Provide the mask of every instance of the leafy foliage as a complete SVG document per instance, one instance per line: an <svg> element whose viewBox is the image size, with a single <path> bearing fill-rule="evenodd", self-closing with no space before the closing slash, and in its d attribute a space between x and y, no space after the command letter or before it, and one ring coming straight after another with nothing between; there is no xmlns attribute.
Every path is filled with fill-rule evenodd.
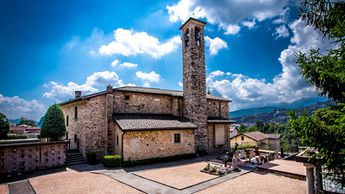
<svg viewBox="0 0 345 194"><path fill-rule="evenodd" d="M321 92L320 94L341 102L345 102L345 47L344 43L345 37L345 1L306 0L302 9L302 17L308 24L313 26L322 32L327 37L334 41L334 49L332 49L326 54L321 53L319 49L313 49L308 53L303 53L299 52L297 56L297 62L300 66L303 77L318 88Z"/></svg>
<svg viewBox="0 0 345 194"><path fill-rule="evenodd" d="M345 183L345 177L344 173L345 165L345 71L345 48L344 44L345 32L345 1L305 0L302 9L302 17L306 22L322 32L324 36L332 40L335 47L326 54L320 52L320 50L310 50L309 53L298 53L297 62L300 66L303 77L318 88L321 95L331 98L338 102L338 106L320 109L310 116L306 114L297 117L295 113L291 113L289 123L293 131L301 138L301 142L305 145L317 148L318 152L314 153L313 157L317 158L316 162L320 165L328 169L328 175L332 175L332 177L340 177L342 183Z"/></svg>
<svg viewBox="0 0 345 194"><path fill-rule="evenodd" d="M24 117L21 117L19 123L17 124L18 126L21 125L26 125L30 126L35 127L37 126L36 122L32 120L30 120Z"/></svg>
<svg viewBox="0 0 345 194"><path fill-rule="evenodd" d="M87 163L92 165L95 164L96 164L100 161L98 161L96 152L90 151L86 153L86 155Z"/></svg>
<svg viewBox="0 0 345 194"><path fill-rule="evenodd" d="M104 156L102 161L104 166L107 167L119 167L121 163L121 155L106 155Z"/></svg>
<svg viewBox="0 0 345 194"><path fill-rule="evenodd" d="M55 104L50 107L45 115L42 125L40 135L42 137L47 137L52 139L53 140L57 140L63 136L64 136L66 131L65 122L64 118L63 113L59 105Z"/></svg>
<svg viewBox="0 0 345 194"><path fill-rule="evenodd" d="M9 129L10 129L8 120L4 114L0 112L0 139L5 139L7 137L7 133L9 133Z"/></svg>
<svg viewBox="0 0 345 194"><path fill-rule="evenodd" d="M313 114L312 116L304 115L297 117L293 112L289 114L291 118L289 122L291 127L298 136L301 137L301 144L317 148L318 152L313 155L314 158L317 158L316 162L325 167L329 170L329 175L338 175L335 177L341 177L344 182L345 164L345 104L339 104L341 105L332 107L320 109Z"/></svg>

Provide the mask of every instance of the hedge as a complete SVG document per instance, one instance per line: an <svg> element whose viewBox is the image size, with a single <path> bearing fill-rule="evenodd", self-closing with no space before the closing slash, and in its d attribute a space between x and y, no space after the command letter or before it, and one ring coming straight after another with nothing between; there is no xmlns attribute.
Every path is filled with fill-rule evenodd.
<svg viewBox="0 0 345 194"><path fill-rule="evenodd" d="M165 157L152 158L148 159L140 160L134 160L124 161L122 164L122 166L126 167L139 165L148 164L163 162L177 161L178 160L185 159L189 159L196 158L196 154L180 154L182 155L177 155Z"/></svg>
<svg viewBox="0 0 345 194"><path fill-rule="evenodd" d="M121 155L106 155L104 156L102 161L104 166L107 167L119 167L121 163Z"/></svg>
<svg viewBox="0 0 345 194"><path fill-rule="evenodd" d="M100 161L98 161L96 152L90 151L91 152L87 152L86 155L87 163L90 164L96 164Z"/></svg>

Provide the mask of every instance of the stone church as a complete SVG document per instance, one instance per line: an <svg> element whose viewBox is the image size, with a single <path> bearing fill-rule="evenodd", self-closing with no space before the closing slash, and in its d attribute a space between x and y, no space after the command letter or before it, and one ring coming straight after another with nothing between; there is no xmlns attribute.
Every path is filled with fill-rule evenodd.
<svg viewBox="0 0 345 194"><path fill-rule="evenodd" d="M103 154L121 154L124 161L133 160L141 160L153 158L161 158L178 155L205 153L215 153L229 147L229 130L230 126L229 113L229 107L230 100L207 94L206 90L204 32L204 27L206 23L190 17L180 28L182 32L183 80L183 91L128 86L115 88L109 85L105 91L88 95L82 96L80 91L75 91L75 98L60 104L64 113L67 131L66 137L70 142L71 149L77 149L85 156L88 151L93 151Z"/></svg>

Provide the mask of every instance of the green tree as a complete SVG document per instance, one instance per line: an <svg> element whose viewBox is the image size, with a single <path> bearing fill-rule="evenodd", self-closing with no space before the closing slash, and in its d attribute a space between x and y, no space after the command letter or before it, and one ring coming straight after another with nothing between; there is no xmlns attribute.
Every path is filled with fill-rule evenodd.
<svg viewBox="0 0 345 194"><path fill-rule="evenodd" d="M318 152L317 153L313 153L312 157L317 158L316 162L322 166L328 169L328 175L337 175L331 177L336 177L340 178L343 183L345 180L345 113L345 108L344 104L341 105L327 108L323 108L316 111L310 116L305 113L304 115L297 117L294 112L289 114L290 118L289 123L294 132L301 138L301 144L317 148Z"/></svg>
<svg viewBox="0 0 345 194"><path fill-rule="evenodd" d="M19 126L20 125L26 125L30 126L35 127L37 126L36 122L32 120L30 120L24 117L21 117L20 120L17 125Z"/></svg>
<svg viewBox="0 0 345 194"><path fill-rule="evenodd" d="M9 133L9 129L10 129L8 120L4 114L0 112L0 139L4 139L6 138L8 133Z"/></svg>
<svg viewBox="0 0 345 194"><path fill-rule="evenodd" d="M256 127L259 131L263 131L264 126L264 122L260 120L257 120L256 123Z"/></svg>
<svg viewBox="0 0 345 194"><path fill-rule="evenodd" d="M307 53L297 53L297 62L301 69L302 76L312 84L316 86L322 95L333 99L339 103L338 105L333 107L320 109L315 112L309 117L307 114L297 117L295 113L289 113L290 118L289 123L291 128L301 140L302 144L316 148L319 151L311 154L313 158L317 158L316 162L320 165L328 169L328 175L336 175L334 177L340 178L341 182L345 183L345 177L344 173L345 165L345 76L345 50L344 46L345 28L345 1L305 0L301 9L302 13L302 18L310 25L321 31L326 37L333 41L335 47L324 54L318 49L311 50Z"/></svg>
<svg viewBox="0 0 345 194"><path fill-rule="evenodd" d="M308 24L313 26L324 34L324 36L330 39L334 42L334 49L329 50L328 54L324 54L318 49L313 49L306 53L299 52L297 56L297 62L301 68L301 72L304 78L314 85L321 91L321 95L326 96L335 100L345 102L345 46L344 42L345 38L345 1L313 0L306 0L303 5L302 9L302 17Z"/></svg>
<svg viewBox="0 0 345 194"><path fill-rule="evenodd" d="M40 136L43 137L47 137L52 139L53 140L57 140L63 136L64 136L66 131L65 122L64 118L63 113L59 105L55 104L50 107L49 108L46 114L45 114L41 129Z"/></svg>

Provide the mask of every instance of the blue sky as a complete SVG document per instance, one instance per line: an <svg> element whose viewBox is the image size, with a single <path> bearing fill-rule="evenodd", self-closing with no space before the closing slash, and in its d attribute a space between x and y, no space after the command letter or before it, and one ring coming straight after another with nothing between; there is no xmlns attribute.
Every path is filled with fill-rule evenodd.
<svg viewBox="0 0 345 194"><path fill-rule="evenodd" d="M0 80L0 112L4 112L9 118L17 118L23 116L34 119L39 119L51 104L73 98L73 90L81 90L86 94L104 90L107 84L115 86L132 85L181 90L182 70L182 62L179 26L192 15L208 23L205 30L206 44L207 86L213 94L232 99L231 110L269 105L274 103L289 102L303 98L318 96L315 88L307 84L301 77L293 55L297 51L306 51L312 48L326 49L330 47L329 42L323 39L319 33L299 19L295 2L284 0L268 0L264 1L248 0L219 1L193 0L159 1L72 1L6 0L0 2L0 54L1 73Z"/></svg>

